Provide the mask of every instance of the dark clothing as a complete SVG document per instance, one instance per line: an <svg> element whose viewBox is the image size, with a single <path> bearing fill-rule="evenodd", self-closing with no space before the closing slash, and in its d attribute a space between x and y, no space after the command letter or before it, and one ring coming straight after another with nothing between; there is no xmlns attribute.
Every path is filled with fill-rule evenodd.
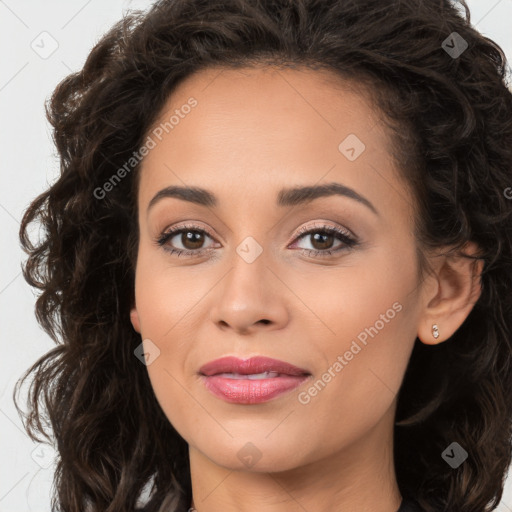
<svg viewBox="0 0 512 512"><path fill-rule="evenodd" d="M413 500L409 498L403 498L401 505L397 512L422 512L422 510L417 503Z"/></svg>

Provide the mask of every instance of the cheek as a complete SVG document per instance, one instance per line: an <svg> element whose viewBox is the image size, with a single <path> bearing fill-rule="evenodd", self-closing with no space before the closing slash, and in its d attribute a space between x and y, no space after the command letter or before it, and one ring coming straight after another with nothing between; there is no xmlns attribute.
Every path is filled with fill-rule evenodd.
<svg viewBox="0 0 512 512"><path fill-rule="evenodd" d="M317 370L315 379L299 400L312 415L326 419L323 423L328 431L330 421L346 423L349 414L356 432L375 423L392 404L400 387L414 343L416 332L416 294L412 292L417 288L415 261L412 254L407 265L390 252L388 258L383 252L375 255L374 262L364 266L355 265L351 268L342 270L337 277L329 276L316 280L315 285L328 286L326 293L310 294L311 309L319 312L323 322L325 336L316 336L316 351L322 354L324 362ZM333 281L340 284L333 288Z"/></svg>
<svg viewBox="0 0 512 512"><path fill-rule="evenodd" d="M165 257L155 256L155 252L143 249L139 253L135 284L137 310L141 324L141 339L151 340L159 354L147 368L148 373L155 396L167 417L180 434L186 434L183 422L196 424L196 428L201 429L205 419L201 419L201 409L194 407L194 400L188 391L189 383L185 375L185 368L189 359L191 346L197 337L200 307L214 283L209 282L207 273L195 275L194 267L181 268L173 267L166 262Z"/></svg>
<svg viewBox="0 0 512 512"><path fill-rule="evenodd" d="M316 344L317 348L331 356L349 349L350 341L357 338L362 344L370 339L382 340L381 345L400 343L400 332L406 340L414 323L414 308L418 296L415 292L418 287L413 249L394 250L392 246L382 246L366 252L349 256L343 265L329 267L300 275L295 270L289 270L282 280L293 284L293 291L301 300L292 299L295 305L290 311L300 310L301 318L297 320L309 335L308 339Z"/></svg>
<svg viewBox="0 0 512 512"><path fill-rule="evenodd" d="M157 340L166 339L173 336L173 332L180 331L193 321L195 305L204 300L214 283L213 277L207 272L200 273L198 268L191 266L180 268L169 263L170 259L154 250L142 249L139 254L135 283L135 296L138 312L141 322L142 336Z"/></svg>

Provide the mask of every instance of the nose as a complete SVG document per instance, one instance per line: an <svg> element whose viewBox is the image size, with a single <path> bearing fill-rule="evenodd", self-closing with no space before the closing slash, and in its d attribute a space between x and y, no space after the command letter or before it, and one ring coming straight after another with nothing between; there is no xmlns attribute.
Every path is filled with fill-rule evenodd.
<svg viewBox="0 0 512 512"><path fill-rule="evenodd" d="M267 265L266 259L262 254L254 261L249 263L236 254L233 259L233 266L215 289L216 296L212 297L214 305L211 310L210 319L222 330L232 330L240 334L248 334L262 330L274 330L283 328L287 323L289 316L289 308L288 299L291 295L285 285Z"/></svg>

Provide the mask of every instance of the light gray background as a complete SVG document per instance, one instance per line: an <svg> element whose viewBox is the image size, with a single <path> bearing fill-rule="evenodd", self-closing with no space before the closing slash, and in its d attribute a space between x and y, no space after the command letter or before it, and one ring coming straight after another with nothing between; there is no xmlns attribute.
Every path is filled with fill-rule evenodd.
<svg viewBox="0 0 512 512"><path fill-rule="evenodd" d="M57 84L69 73L80 69L93 45L127 10L147 8L152 2L139 0L76 0L70 1L0 0L0 32L2 64L0 78L0 101L2 133L0 140L0 164L3 185L0 190L0 218L2 246L0 285L0 308L4 356L0 362L0 445L2 462L0 466L0 512L49 511L53 456L51 448L34 444L25 434L11 398L14 384L23 372L41 355L53 347L53 343L38 325L33 314L35 296L21 275L20 262L25 259L18 242L19 221L28 203L54 180L59 170L57 154L50 137L50 128L45 118L43 105ZM501 45L508 57L512 60L512 0L469 0L473 25ZM499 512L512 512L512 483L509 477ZM44 59L31 47L39 44L39 53L50 50L53 44L59 44L54 53ZM46 31L52 36L40 35Z"/></svg>

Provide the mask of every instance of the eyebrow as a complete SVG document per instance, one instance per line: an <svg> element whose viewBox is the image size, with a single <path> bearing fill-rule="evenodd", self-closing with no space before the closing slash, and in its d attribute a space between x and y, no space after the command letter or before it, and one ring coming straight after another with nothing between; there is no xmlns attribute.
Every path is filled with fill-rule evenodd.
<svg viewBox="0 0 512 512"><path fill-rule="evenodd" d="M312 201L318 198L339 195L352 199L364 205L377 215L380 215L374 205L367 199L351 188L341 184L333 182L328 184L321 185L289 188L280 190L277 196L277 205L281 207L301 205ZM152 208L155 204L164 198L176 198L207 207L216 207L219 203L218 199L212 192L200 187L169 186L156 193L149 203L148 210Z"/></svg>

